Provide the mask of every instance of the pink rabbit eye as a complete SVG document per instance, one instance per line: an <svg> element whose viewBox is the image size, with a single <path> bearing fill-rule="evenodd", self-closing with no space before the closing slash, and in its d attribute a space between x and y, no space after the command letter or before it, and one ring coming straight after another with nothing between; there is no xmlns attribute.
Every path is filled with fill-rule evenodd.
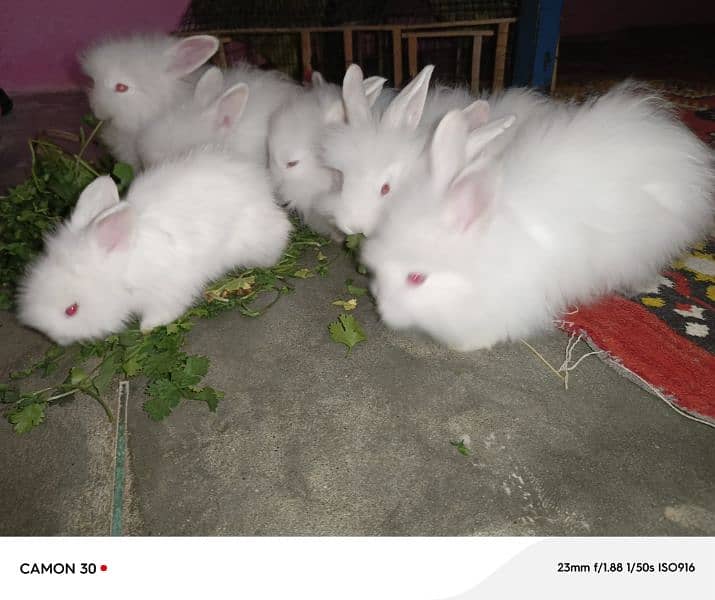
<svg viewBox="0 0 715 600"><path fill-rule="evenodd" d="M412 286L418 286L424 283L427 277L425 274L413 272L407 275L407 283Z"/></svg>
<svg viewBox="0 0 715 600"><path fill-rule="evenodd" d="M125 92L129 89L127 85L123 83L117 83L115 86L115 91L120 93L124 93Z"/></svg>
<svg viewBox="0 0 715 600"><path fill-rule="evenodd" d="M78 309L78 305L77 303L73 303L73 304L69 306L65 309L65 313L68 317L72 317L73 316L77 313Z"/></svg>
<svg viewBox="0 0 715 600"><path fill-rule="evenodd" d="M387 195L390 191L391 188L390 187L389 183L384 183L381 188L380 192L382 196L383 196Z"/></svg>
<svg viewBox="0 0 715 600"><path fill-rule="evenodd" d="M286 163L286 167L288 168L292 168L299 164L299 162L298 160L294 160Z"/></svg>

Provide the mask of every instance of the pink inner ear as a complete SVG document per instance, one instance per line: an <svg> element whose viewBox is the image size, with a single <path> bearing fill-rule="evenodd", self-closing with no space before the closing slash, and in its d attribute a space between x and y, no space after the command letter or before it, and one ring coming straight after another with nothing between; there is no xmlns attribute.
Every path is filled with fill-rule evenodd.
<svg viewBox="0 0 715 600"><path fill-rule="evenodd" d="M129 235L131 228L132 214L129 209L123 209L114 212L105 217L98 222L95 227L95 232L96 238L100 246L108 252L125 249L128 247Z"/></svg>
<svg viewBox="0 0 715 600"><path fill-rule="evenodd" d="M467 230L485 214L493 199L493 184L491 175L481 170L458 178L451 186L448 192L450 209L458 229L463 232Z"/></svg>
<svg viewBox="0 0 715 600"><path fill-rule="evenodd" d="M470 131L478 128L485 124L489 121L490 109L489 105L486 101L480 100L473 103L462 111L467 119Z"/></svg>
<svg viewBox="0 0 715 600"><path fill-rule="evenodd" d="M215 41L208 37L200 37L187 39L176 44L172 50L172 58L168 67L168 71L178 76L186 75L192 72L207 61L212 56L216 49L216 45Z"/></svg>
<svg viewBox="0 0 715 600"><path fill-rule="evenodd" d="M240 117L245 107L249 95L248 88L242 84L234 89L228 91L219 99L217 107L217 121L219 129L227 129L233 127Z"/></svg>

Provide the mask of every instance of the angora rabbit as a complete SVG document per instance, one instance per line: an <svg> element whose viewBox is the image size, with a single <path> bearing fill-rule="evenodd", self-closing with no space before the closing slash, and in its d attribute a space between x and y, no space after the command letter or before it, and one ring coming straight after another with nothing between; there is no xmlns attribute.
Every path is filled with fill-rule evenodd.
<svg viewBox="0 0 715 600"><path fill-rule="evenodd" d="M358 67L352 65L346 73L343 86L343 95L347 116L347 124L338 124L329 129L323 144L323 155L326 165L342 174L342 189L330 207L331 215L337 227L346 234L361 233L370 236L380 220L382 210L392 202L392 197L408 179L411 170L424 168L418 160L437 122L448 111L459 108L471 114L469 121L473 128L482 125L480 105L485 101L477 102L465 90L439 87L429 91L429 82L434 67L430 65L422 70L392 101L380 117L370 112L361 86L362 74ZM510 112L511 106L502 109L497 106L491 111L495 117L506 117ZM533 98L536 103L536 96L525 94L524 99Z"/></svg>
<svg viewBox="0 0 715 600"><path fill-rule="evenodd" d="M326 128L331 124L345 121L345 115L340 86L326 83L317 71L313 75L311 88L291 98L273 114L270 120L268 136L269 166L279 199L283 205L297 211L304 223L319 233L339 239L339 235L326 216L322 214L320 206L340 188L341 182L336 172L326 167L319 156L319 148ZM385 78L373 77L363 81L363 88L368 100L368 105L372 105L380 94Z"/></svg>
<svg viewBox="0 0 715 600"><path fill-rule="evenodd" d="M208 143L224 145L237 154L265 165L267 161L267 142L268 122L272 113L290 97L300 92L298 84L279 71L263 71L247 64L242 64L223 73L215 68L209 69L197 84L196 93L193 99L158 116L142 133L139 140L139 150L142 162L146 165L156 164L169 157Z"/></svg>
<svg viewBox="0 0 715 600"><path fill-rule="evenodd" d="M548 325L571 303L589 302L601 294L643 283L710 228L714 211L713 190L715 179L712 151L670 114L661 97L628 81L599 98L580 106L556 106L546 119L529 119L500 156L482 155L464 166L468 134L464 115L452 111L441 121L429 149L429 172L415 173L394 201L375 235L365 241L362 259L374 275L373 289L382 319L390 327L420 329L453 348L465 351L489 347L500 341L525 337Z"/></svg>
<svg viewBox="0 0 715 600"><path fill-rule="evenodd" d="M118 159L128 163L137 168L139 163L135 146L137 135L142 127L162 111L189 98L197 78L197 70L218 50L219 42L216 37L205 35L192 36L180 40L164 35L139 35L122 39L104 41L86 50L80 58L84 72L94 81L88 93L90 105L96 117L106 121L100 131L100 136Z"/></svg>
<svg viewBox="0 0 715 600"><path fill-rule="evenodd" d="M30 268L21 287L19 318L22 322L40 330L60 344L102 336L120 329L132 314L140 316L143 331L171 322L185 311L201 292L205 284L235 266L269 267L278 261L287 243L291 226L285 214L275 203L265 169L249 162L241 163L221 151L202 148L195 152L145 172L134 181L125 200L120 202L116 186L108 176L99 177L82 192L71 218L47 238L45 252Z"/></svg>

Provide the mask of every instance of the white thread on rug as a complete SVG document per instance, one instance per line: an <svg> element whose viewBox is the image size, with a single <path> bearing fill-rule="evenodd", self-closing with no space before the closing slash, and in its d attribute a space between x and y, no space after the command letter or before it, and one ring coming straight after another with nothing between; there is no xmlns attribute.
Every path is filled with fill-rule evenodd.
<svg viewBox="0 0 715 600"><path fill-rule="evenodd" d="M580 357L572 366L568 364L572 358L574 348L582 339L591 347L597 347L590 338L582 332L577 335L574 331L568 340L566 348L566 358L559 369L554 368L546 358L524 339L520 339L552 372L564 381L565 389L568 390L568 373L573 370L588 356L597 355L616 369L625 373L626 378L663 401L675 412L685 418L715 429L715 422L692 415L679 407L674 400L670 399L660 390L651 385L644 379L626 367L616 358L611 356L607 351L599 350L588 352Z"/></svg>
<svg viewBox="0 0 715 600"><path fill-rule="evenodd" d="M554 319L553 322L557 327L564 328L573 329L574 325L574 322L566 320L562 318L560 319ZM579 310L577 306L573 311L567 312L562 313L562 316L568 316L579 313Z"/></svg>
<svg viewBox="0 0 715 600"><path fill-rule="evenodd" d="M574 364L569 364L573 359L573 353L576 347L583 338L583 334L578 334L578 338L574 331L570 337L566 347L565 355L565 359L561 366L558 368L558 372L563 373L563 377L565 389L568 390L568 382L570 372L576 369L581 362L586 358L590 356L605 353L601 350L588 352L578 358Z"/></svg>

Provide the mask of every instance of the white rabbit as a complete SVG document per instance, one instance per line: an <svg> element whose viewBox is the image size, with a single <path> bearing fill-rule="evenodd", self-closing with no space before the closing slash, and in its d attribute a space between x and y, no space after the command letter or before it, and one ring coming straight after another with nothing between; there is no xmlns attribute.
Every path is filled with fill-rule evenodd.
<svg viewBox="0 0 715 600"><path fill-rule="evenodd" d="M134 315L140 316L143 331L171 322L192 305L206 283L235 266L269 267L278 261L288 241L291 225L285 213L275 204L266 170L250 162L240 162L220 150L201 148L191 153L141 174L133 183L125 200L120 202L116 186L108 176L99 177L82 192L71 218L47 238L45 252L30 268L22 284L19 299L19 320L43 332L60 344L102 336L118 330Z"/></svg>
<svg viewBox="0 0 715 600"><path fill-rule="evenodd" d="M264 71L247 64L242 64L223 73L215 68L209 69L197 84L193 99L166 112L150 123L140 136L138 146L141 159L145 166L155 164L171 156L183 153L193 147L209 144L222 144L239 155L265 165L267 161L267 142L268 122L272 113L289 98L299 93L301 89L296 82L278 71Z"/></svg>
<svg viewBox="0 0 715 600"><path fill-rule="evenodd" d="M500 341L526 337L547 326L571 303L589 302L599 295L647 281L673 257L705 233L713 221L715 172L712 152L669 113L661 97L628 81L584 106L564 105L554 107L546 119L529 119L502 155L490 158L487 152L465 166L468 127L463 113L450 112L438 127L430 147L428 172L415 173L385 214L377 232L363 244L362 261L374 274L373 290L382 320L393 328L417 328L458 350L485 349Z"/></svg>
<svg viewBox="0 0 715 600"><path fill-rule="evenodd" d="M158 34L154 35L138 35L126 38L103 41L86 50L80 57L83 70L94 81L88 94L90 105L96 117L106 121L100 131L100 136L118 159L138 168L139 164L135 146L137 135L144 125L167 108L190 98L198 75L197 70L218 50L219 42L214 36L202 35L193 36L178 40L167 35Z"/></svg>
<svg viewBox="0 0 715 600"><path fill-rule="evenodd" d="M340 239L340 234L322 212L320 207L333 198L332 192L339 190L341 183L337 173L324 165L319 154L320 142L328 125L346 120L340 86L326 83L319 73L315 72L312 78L313 87L290 99L274 113L270 119L268 137L269 167L281 205L297 211L304 223L319 233ZM364 81L364 89L369 105L375 102L386 79L372 76Z"/></svg>
<svg viewBox="0 0 715 600"><path fill-rule="evenodd" d="M369 236L378 224L381 212L404 182L413 168L420 168L418 160L439 118L452 109L468 109L475 106L475 100L464 90L439 86L429 91L429 81L434 67L430 65L424 68L391 102L382 115L376 115L370 112L362 86L362 71L353 64L346 73L343 85L343 95L347 116L347 124L338 124L328 129L323 145L323 160L327 166L342 174L342 190L330 208L332 217L337 227L346 234L362 233ZM495 116L507 116L496 109ZM477 101L476 108L486 103ZM479 126L483 121L476 121L473 126ZM475 110L478 116L482 110Z"/></svg>

